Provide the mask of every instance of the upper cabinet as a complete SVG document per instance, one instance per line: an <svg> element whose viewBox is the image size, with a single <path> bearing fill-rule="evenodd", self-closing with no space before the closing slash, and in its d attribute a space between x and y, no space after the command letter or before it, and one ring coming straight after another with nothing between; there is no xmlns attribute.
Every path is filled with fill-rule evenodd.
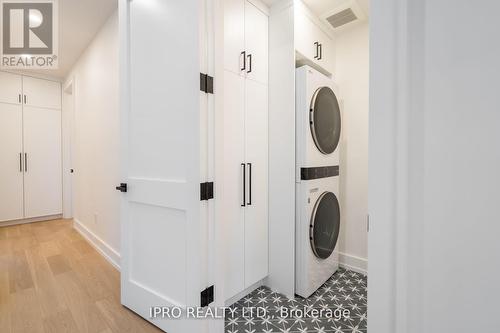
<svg viewBox="0 0 500 333"><path fill-rule="evenodd" d="M335 59L335 43L323 29L320 22L313 16L305 6L299 3L295 8L295 46L297 53L297 61L300 65L307 64L319 70L325 74L330 75L334 73Z"/></svg>
<svg viewBox="0 0 500 333"><path fill-rule="evenodd" d="M252 80L265 84L267 84L268 78L268 16L248 0L225 0L225 18L224 22L225 46L225 69Z"/></svg>
<svg viewBox="0 0 500 333"><path fill-rule="evenodd" d="M22 86L22 76L5 72L0 72L0 102L3 103L17 104L21 104Z"/></svg>
<svg viewBox="0 0 500 333"><path fill-rule="evenodd" d="M23 77L23 103L27 106L56 109L61 109L61 88L59 82L50 81L24 76Z"/></svg>

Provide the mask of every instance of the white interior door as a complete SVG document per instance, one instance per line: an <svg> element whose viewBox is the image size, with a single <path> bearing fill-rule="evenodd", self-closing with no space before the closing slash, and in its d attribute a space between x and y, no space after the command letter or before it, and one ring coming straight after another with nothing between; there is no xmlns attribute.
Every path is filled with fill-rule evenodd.
<svg viewBox="0 0 500 333"><path fill-rule="evenodd" d="M62 214L62 157L61 134L61 110L30 107L25 106L23 110L24 136L24 188L25 218Z"/></svg>
<svg viewBox="0 0 500 333"><path fill-rule="evenodd" d="M245 87L245 148L247 175L245 219L245 289L261 279L267 276L268 272L268 111L267 86L251 80L246 80Z"/></svg>
<svg viewBox="0 0 500 333"><path fill-rule="evenodd" d="M248 1L245 1L245 48L247 53L246 56L246 72L247 78L263 83L267 83L268 79L268 16Z"/></svg>
<svg viewBox="0 0 500 333"><path fill-rule="evenodd" d="M17 104L21 104L22 84L22 77L19 75L4 72L0 72L0 102L3 103Z"/></svg>
<svg viewBox="0 0 500 333"><path fill-rule="evenodd" d="M22 106L4 103L0 103L0 221L14 220L23 218L23 168L22 123Z"/></svg>
<svg viewBox="0 0 500 333"><path fill-rule="evenodd" d="M225 207L226 224L224 228L227 235L225 270L225 298L228 299L244 289L244 246L245 242L244 233L244 207L247 202L243 191L244 187L245 157L245 90L245 78L237 74L226 70L224 80L224 126L224 171L223 191L226 196Z"/></svg>
<svg viewBox="0 0 500 333"><path fill-rule="evenodd" d="M26 106L29 106L45 108L61 109L61 87L59 82L52 81L25 76L23 76L23 101Z"/></svg>
<svg viewBox="0 0 500 333"><path fill-rule="evenodd" d="M120 1L121 42L122 72L121 98L124 103L122 111L123 179L128 185L128 192L123 194L121 222L122 226L121 279L121 303L167 332L178 333L207 332L209 320L172 319L150 316L150 306L181 307L200 305L200 292L207 287L206 273L207 250L204 246L202 227L207 215L201 213L202 203L200 199L200 174L202 150L200 136L200 99L199 92L200 80L199 35L201 10L199 1L180 1L151 0L147 1ZM157 60L151 61L152 56Z"/></svg>

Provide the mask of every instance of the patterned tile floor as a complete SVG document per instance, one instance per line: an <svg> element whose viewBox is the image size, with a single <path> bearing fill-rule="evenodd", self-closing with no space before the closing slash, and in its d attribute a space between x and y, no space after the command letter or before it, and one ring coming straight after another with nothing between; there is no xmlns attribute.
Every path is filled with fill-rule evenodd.
<svg viewBox="0 0 500 333"><path fill-rule="evenodd" d="M226 311L225 328L225 333L347 333L366 333L367 317L367 277L358 273L340 268L329 280L312 295L306 299L297 296L292 300L265 287L260 287L235 303Z"/></svg>

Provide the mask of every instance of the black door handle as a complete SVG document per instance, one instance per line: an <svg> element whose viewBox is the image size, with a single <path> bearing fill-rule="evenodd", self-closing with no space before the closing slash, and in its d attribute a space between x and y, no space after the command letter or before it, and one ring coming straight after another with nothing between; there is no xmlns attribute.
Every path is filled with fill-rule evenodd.
<svg viewBox="0 0 500 333"><path fill-rule="evenodd" d="M19 166L20 170L18 171L23 172L22 159L22 153L19 153Z"/></svg>
<svg viewBox="0 0 500 333"><path fill-rule="evenodd" d="M242 51L240 55L241 56L243 56L243 68L240 68L241 71L245 71L246 69L246 51Z"/></svg>
<svg viewBox="0 0 500 333"><path fill-rule="evenodd" d="M249 60L249 68L247 72L247 73L251 73L252 71L252 54L250 54L247 56Z"/></svg>
<svg viewBox="0 0 500 333"><path fill-rule="evenodd" d="M252 205L252 163L247 163L247 164L249 168L249 202L248 200L247 205Z"/></svg>
<svg viewBox="0 0 500 333"><path fill-rule="evenodd" d="M319 42L315 42L314 44L316 47L316 54L314 58L315 59L319 58Z"/></svg>
<svg viewBox="0 0 500 333"><path fill-rule="evenodd" d="M241 207L245 207L246 205L246 168L244 163L241 163L241 165L243 172L242 182L243 186L243 195Z"/></svg>
<svg viewBox="0 0 500 333"><path fill-rule="evenodd" d="M321 60L322 58L322 44L319 44L319 55L318 60Z"/></svg>
<svg viewBox="0 0 500 333"><path fill-rule="evenodd" d="M28 172L28 166L27 157L27 153L25 153L24 156L24 168L25 172Z"/></svg>
<svg viewBox="0 0 500 333"><path fill-rule="evenodd" d="M127 184L125 183L120 183L120 186L117 186L116 189L117 190L121 192L125 192L123 193L127 192Z"/></svg>

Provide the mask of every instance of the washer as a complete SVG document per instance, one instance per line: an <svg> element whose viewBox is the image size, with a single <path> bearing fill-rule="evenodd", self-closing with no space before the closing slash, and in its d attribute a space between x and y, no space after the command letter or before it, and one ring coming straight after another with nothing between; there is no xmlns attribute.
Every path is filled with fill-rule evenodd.
<svg viewBox="0 0 500 333"><path fill-rule="evenodd" d="M311 67L307 66L303 66L296 69L296 148L297 180L300 180L300 168L307 168L339 165L339 144L341 136L341 105L338 98L338 89L334 81Z"/></svg>
<svg viewBox="0 0 500 333"><path fill-rule="evenodd" d="M295 293L305 298L309 297L313 293L335 273L339 266L338 241L341 225L341 210L339 202L339 178L337 167L335 176L324 178L312 179L298 183L296 187L296 245L295 258L296 262L295 287Z"/></svg>

